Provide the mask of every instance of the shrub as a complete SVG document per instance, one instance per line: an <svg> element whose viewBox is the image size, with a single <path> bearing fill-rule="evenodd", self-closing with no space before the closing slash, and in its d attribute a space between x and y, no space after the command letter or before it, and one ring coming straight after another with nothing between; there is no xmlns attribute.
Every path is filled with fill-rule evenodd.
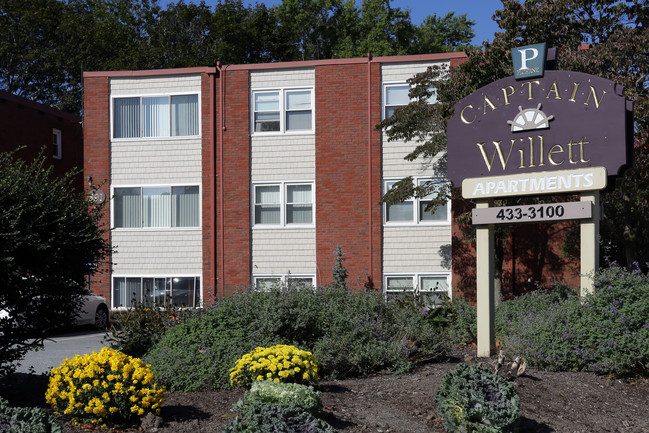
<svg viewBox="0 0 649 433"><path fill-rule="evenodd" d="M447 353L453 343L442 328L438 327L423 311L415 309L399 309L387 302L377 293L352 293L344 289L318 288L310 290L288 288L284 290L277 289L262 291L249 290L230 298L223 299L194 318L169 329L158 343L153 346L143 358L152 365L157 378L171 390L186 392L230 387L230 369L240 357L256 348L282 344L292 345L311 351L318 361L319 376L334 379L385 371L400 372L410 369L416 361L441 358Z"/></svg>
<svg viewBox="0 0 649 433"><path fill-rule="evenodd" d="M293 383L285 383L270 381L256 381L252 383L251 389L245 392L243 399L238 402L235 406L235 410L240 410L244 405L259 404L268 404L305 411L317 416L322 412L322 405L320 393L309 386Z"/></svg>
<svg viewBox="0 0 649 433"><path fill-rule="evenodd" d="M491 373L488 369L478 365L469 365L461 363L452 371L448 373L443 377L435 399L438 405L437 410L437 416L443 419L444 428L448 432L472 432L491 433L510 432L515 431L520 413L518 396L513 385L502 377Z"/></svg>
<svg viewBox="0 0 649 433"><path fill-rule="evenodd" d="M614 265L597 273L593 292L582 299L561 286L549 291L537 291L503 303L496 310L496 322L497 334L508 357L518 355L525 357L531 366L557 371L588 370L601 374L620 375L649 374L649 278L637 269L629 271Z"/></svg>
<svg viewBox="0 0 649 433"><path fill-rule="evenodd" d="M17 408L10 406L8 402L0 397L0 431L11 433L61 433L62 429L60 425L56 423L53 417L40 408Z"/></svg>
<svg viewBox="0 0 649 433"><path fill-rule="evenodd" d="M88 423L105 426L121 426L130 427L139 425L139 418L143 415L149 413L157 414L164 397L165 389L157 385L149 366L139 359L128 356L118 351L105 347L99 353L95 352L83 356L77 355L71 359L67 359L58 367L51 370L48 389L46 393L46 402L51 405L54 411L71 417L73 422L77 424Z"/></svg>
<svg viewBox="0 0 649 433"><path fill-rule="evenodd" d="M589 330L582 320L584 313L581 298L560 288L555 290L538 290L500 304L496 310L496 331L506 357L523 356L531 366L552 371L574 371L584 369L588 363L587 355L583 350L582 343Z"/></svg>
<svg viewBox="0 0 649 433"><path fill-rule="evenodd" d="M324 421L315 417L311 414L296 408L291 408L268 404L262 404L257 403L243 406L240 413L223 431L223 433L253 433L264 432L287 433L335 433L334 429Z"/></svg>
<svg viewBox="0 0 649 433"><path fill-rule="evenodd" d="M259 347L239 359L230 371L230 381L233 386L249 386L255 381L271 380L277 382L309 384L310 383L318 384L318 369L317 362L311 352L300 350L293 346L283 345L276 345L268 348Z"/></svg>
<svg viewBox="0 0 649 433"><path fill-rule="evenodd" d="M235 298L223 300L196 317L172 327L166 332L158 343L154 344L144 357L145 361L150 363L159 381L173 391L190 392L226 388L230 388L229 371L238 359L255 348L261 346L269 346L275 343L264 331L255 326L255 309Z"/></svg>
<svg viewBox="0 0 649 433"><path fill-rule="evenodd" d="M598 273L595 278L594 291L585 299L584 312L584 321L590 329L583 343L583 349L588 355L589 360L587 368L592 371L601 374L630 375L640 374L645 375L649 374L649 276L641 272L637 267L630 271L615 265Z"/></svg>
<svg viewBox="0 0 649 433"><path fill-rule="evenodd" d="M157 307L147 305L137 302L126 311L116 313L112 315L112 325L106 340L110 343L110 347L134 357L141 357L156 343L160 340L167 329L181 322L189 319L192 315L196 314L196 310L180 309L172 305L168 305Z"/></svg>

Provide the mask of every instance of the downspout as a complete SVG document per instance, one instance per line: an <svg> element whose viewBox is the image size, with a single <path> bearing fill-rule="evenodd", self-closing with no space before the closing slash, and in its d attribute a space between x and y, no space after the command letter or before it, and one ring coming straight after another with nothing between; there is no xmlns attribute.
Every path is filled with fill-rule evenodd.
<svg viewBox="0 0 649 433"><path fill-rule="evenodd" d="M368 200L369 240L369 282L373 282L373 214L372 210L373 192L373 180L372 157L372 128L371 91L371 71L372 55L368 51L367 72L367 110L368 120L367 127L368 139L367 143L368 149L368 190L369 196Z"/></svg>
<svg viewBox="0 0 649 433"><path fill-rule="evenodd" d="M220 188L218 188L218 202L220 207L219 218L219 226L218 247L216 256L218 260L218 253L220 250L219 271L219 275L221 282L221 295L225 296L224 277L224 271L225 267L224 262L225 248L224 235L225 231L224 226L224 178L223 169L224 165L223 160L223 147L224 131L226 130L225 121L225 75L227 66L222 66L220 62L217 62L217 68L219 71L219 110L220 122L218 134L219 173L216 175L221 177Z"/></svg>

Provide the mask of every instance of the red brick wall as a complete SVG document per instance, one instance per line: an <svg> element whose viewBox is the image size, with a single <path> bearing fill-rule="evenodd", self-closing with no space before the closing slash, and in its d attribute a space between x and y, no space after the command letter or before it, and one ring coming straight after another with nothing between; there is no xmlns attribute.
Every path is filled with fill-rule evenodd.
<svg viewBox="0 0 649 433"><path fill-rule="evenodd" d="M221 195L220 188L224 187L222 203L217 202L217 212L223 212L224 231L219 222L217 236L223 236L222 240L217 238L217 244L225 246L217 255L218 297L226 296L250 285L251 271L250 189L250 152L249 75L248 71L226 71L225 81L224 110L225 124L221 125L223 138L223 155L217 154L218 199ZM223 274L219 273L221 269L225 270ZM217 115L220 123L221 115ZM222 165L223 171L218 171Z"/></svg>
<svg viewBox="0 0 649 433"><path fill-rule="evenodd" d="M381 208L379 204L381 179L381 158L380 133L373 128L380 120L380 64L331 65L316 67L315 109L316 113L316 248L319 285L332 282L332 269L335 263L334 255L337 245L341 245L346 258L344 265L349 274L348 285L355 288L362 287L371 275L376 287L380 286L381 276L381 235L382 231ZM371 89L372 118L368 120L368 67L371 67L372 84ZM368 151L368 125L371 126L371 145ZM369 195L370 182L373 186L373 194ZM370 179L369 164L373 165Z"/></svg>
<svg viewBox="0 0 649 433"><path fill-rule="evenodd" d="M101 222L106 229L110 227L110 140L109 108L110 106L108 77L98 77L96 78L85 78L84 85L84 176L91 176L94 184L99 186L106 196L105 212ZM92 277L92 291L110 299L110 265L107 261L100 266L100 271ZM110 242L110 231L104 236Z"/></svg>
<svg viewBox="0 0 649 433"><path fill-rule="evenodd" d="M217 107L216 90L218 83L213 81L214 76L202 73L201 81L202 149L202 230L203 272L202 278L203 290L203 301L207 304L213 302L216 297L216 285L215 281L216 265L216 250L215 245L216 235L214 222L215 211L214 207L215 203L215 147L216 142L215 131L215 126Z"/></svg>
<svg viewBox="0 0 649 433"><path fill-rule="evenodd" d="M26 161L32 161L44 147L44 154L48 163L53 166L53 175L60 177L74 169L81 169L83 165L83 146L81 117L57 110L5 92L0 90L0 152L11 151L23 146L26 146L15 155ZM62 141L62 159L54 159L52 151L52 129L57 129L61 131ZM80 190L84 189L83 173L76 175L74 186Z"/></svg>

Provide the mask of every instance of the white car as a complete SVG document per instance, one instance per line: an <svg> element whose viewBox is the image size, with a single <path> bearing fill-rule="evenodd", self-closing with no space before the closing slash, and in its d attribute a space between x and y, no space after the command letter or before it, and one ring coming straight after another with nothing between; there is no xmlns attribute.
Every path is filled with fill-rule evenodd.
<svg viewBox="0 0 649 433"><path fill-rule="evenodd" d="M98 329L104 329L108 326L110 318L110 310L105 298L88 292L83 295L84 302L78 317L75 321L75 325L81 326L82 325L91 325Z"/></svg>
<svg viewBox="0 0 649 433"><path fill-rule="evenodd" d="M93 294L88 291L86 291L83 296L83 304L79 314L74 323L75 326L83 326L88 325L93 326L98 329L106 329L108 326L110 318L110 310L107 302L105 298L101 296ZM10 312L6 310L0 310L0 319L10 317Z"/></svg>

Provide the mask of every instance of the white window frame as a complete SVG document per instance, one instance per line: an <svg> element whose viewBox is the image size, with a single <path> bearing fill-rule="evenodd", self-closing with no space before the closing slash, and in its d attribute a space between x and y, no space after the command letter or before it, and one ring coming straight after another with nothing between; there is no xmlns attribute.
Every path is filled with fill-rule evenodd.
<svg viewBox="0 0 649 433"><path fill-rule="evenodd" d="M52 131L53 159L62 159L62 131L58 129L53 128Z"/></svg>
<svg viewBox="0 0 649 433"><path fill-rule="evenodd" d="M251 90L250 111L251 115L250 122L250 130L252 135L278 135L282 134L295 135L314 134L315 130L315 94L313 86L298 86L294 87L268 88L257 88ZM310 91L311 128L305 129L287 130L287 114L292 111L307 111L305 110L292 110L287 108L287 95L292 92L299 92L302 91ZM260 94L270 94L277 93L279 101L279 131L268 131L257 130L255 119L256 113L265 111L256 111L255 95Z"/></svg>
<svg viewBox="0 0 649 433"><path fill-rule="evenodd" d="M422 207L422 203L430 200L425 197L412 197L407 200L396 204L405 203L410 203L412 207L413 220L407 221L388 221L388 212L390 205L386 204L383 205L383 222L385 226L437 226L450 225L451 221L451 199L448 200L446 206L446 218L443 220L424 220L422 217L423 212ZM414 177L413 181L415 185L421 185L422 182L431 181L438 181L441 183L448 183L449 181L443 178L427 177ZM397 183L401 178L389 178L383 180L383 187L384 195L391 188L387 185Z"/></svg>
<svg viewBox="0 0 649 433"><path fill-rule="evenodd" d="M452 299L451 272L404 272L402 273L387 273L383 275L383 293L387 300L391 296L408 296L411 292L413 297L417 297L429 306L434 307L440 302L442 298L430 295L437 293L448 298L448 300ZM422 279L427 277L438 278L444 278L446 281L446 289L438 290L427 290L421 289L422 285ZM392 278L402 278L406 279L411 278L413 290L388 290L388 281Z"/></svg>
<svg viewBox="0 0 649 433"><path fill-rule="evenodd" d="M171 230L194 230L201 229L202 225L202 184L188 183L190 184L140 184L134 185L130 184L124 185L111 185L111 198L115 200L115 190L122 188L140 188L140 226L136 227L117 227L115 224L115 204L111 203L110 209L111 225L111 229L119 231L135 231L146 230L150 231ZM198 187L198 226L177 227L172 225L173 218L172 213L173 202L171 199L173 196L172 192L174 187ZM143 189L152 189L155 188L169 188L170 197L169 212L169 226L150 227L143 225Z"/></svg>
<svg viewBox="0 0 649 433"><path fill-rule="evenodd" d="M187 139L193 139L201 137L202 122L201 96L200 92L181 92L177 93L168 93L136 94L112 95L110 101L110 136L112 141L152 140ZM197 134L191 135L172 135L171 126L171 98L175 96L190 96L197 95ZM168 98L169 112L169 135L159 136L143 136L143 109L142 98L157 98L164 97ZM115 126L116 116L114 110L115 104L115 100L120 99L126 99L129 98L140 98L140 103L139 107L140 115L139 135L135 137L115 137Z"/></svg>
<svg viewBox="0 0 649 433"><path fill-rule="evenodd" d="M316 289L316 276L313 274L294 274L289 273L285 274L258 274L252 275L251 287L255 290L264 290L266 289L256 287L258 280L267 279L272 279L278 281L278 285L280 289L284 289L288 287L288 284L291 279L310 279L313 288Z"/></svg>
<svg viewBox="0 0 649 433"><path fill-rule="evenodd" d="M404 104L388 104L387 98L388 94L388 89L400 87L407 87L409 92L412 87L405 81L399 81L397 82L387 82L383 84L382 105L382 119L387 119L388 117L387 112L388 108L393 108L395 109L406 105L410 102L413 100L408 97L408 102ZM433 94L429 99L429 103L433 104L437 102L437 96L436 89Z"/></svg>
<svg viewBox="0 0 649 433"><path fill-rule="evenodd" d="M251 185L251 226L256 229L262 228L263 229L308 228L315 227L315 205L316 201L315 190L315 183L312 181L282 181L278 182L256 182ZM310 223L289 223L287 220L287 207L293 203L288 203L287 198L287 191L290 186L299 186L302 185L309 185L311 188L311 209L312 217ZM279 223L258 223L256 220L256 207L258 204L256 201L256 193L257 187L266 187L268 186L275 186L279 187L279 200L278 204L280 209L280 219Z"/></svg>
<svg viewBox="0 0 649 433"><path fill-rule="evenodd" d="M113 274L111 277L111 310L125 310L131 307L129 306L121 306L116 303L117 299L115 297L115 280L119 278L130 279L140 279L140 289L142 289L142 285L143 279L165 279L164 298L163 303L167 301L167 297L170 296L173 300L173 293L168 293L167 280L171 280L181 278L199 278L198 291L198 304L190 307L186 305L186 308L201 308L203 304L203 280L202 275L190 274L151 274L147 275L139 274Z"/></svg>

